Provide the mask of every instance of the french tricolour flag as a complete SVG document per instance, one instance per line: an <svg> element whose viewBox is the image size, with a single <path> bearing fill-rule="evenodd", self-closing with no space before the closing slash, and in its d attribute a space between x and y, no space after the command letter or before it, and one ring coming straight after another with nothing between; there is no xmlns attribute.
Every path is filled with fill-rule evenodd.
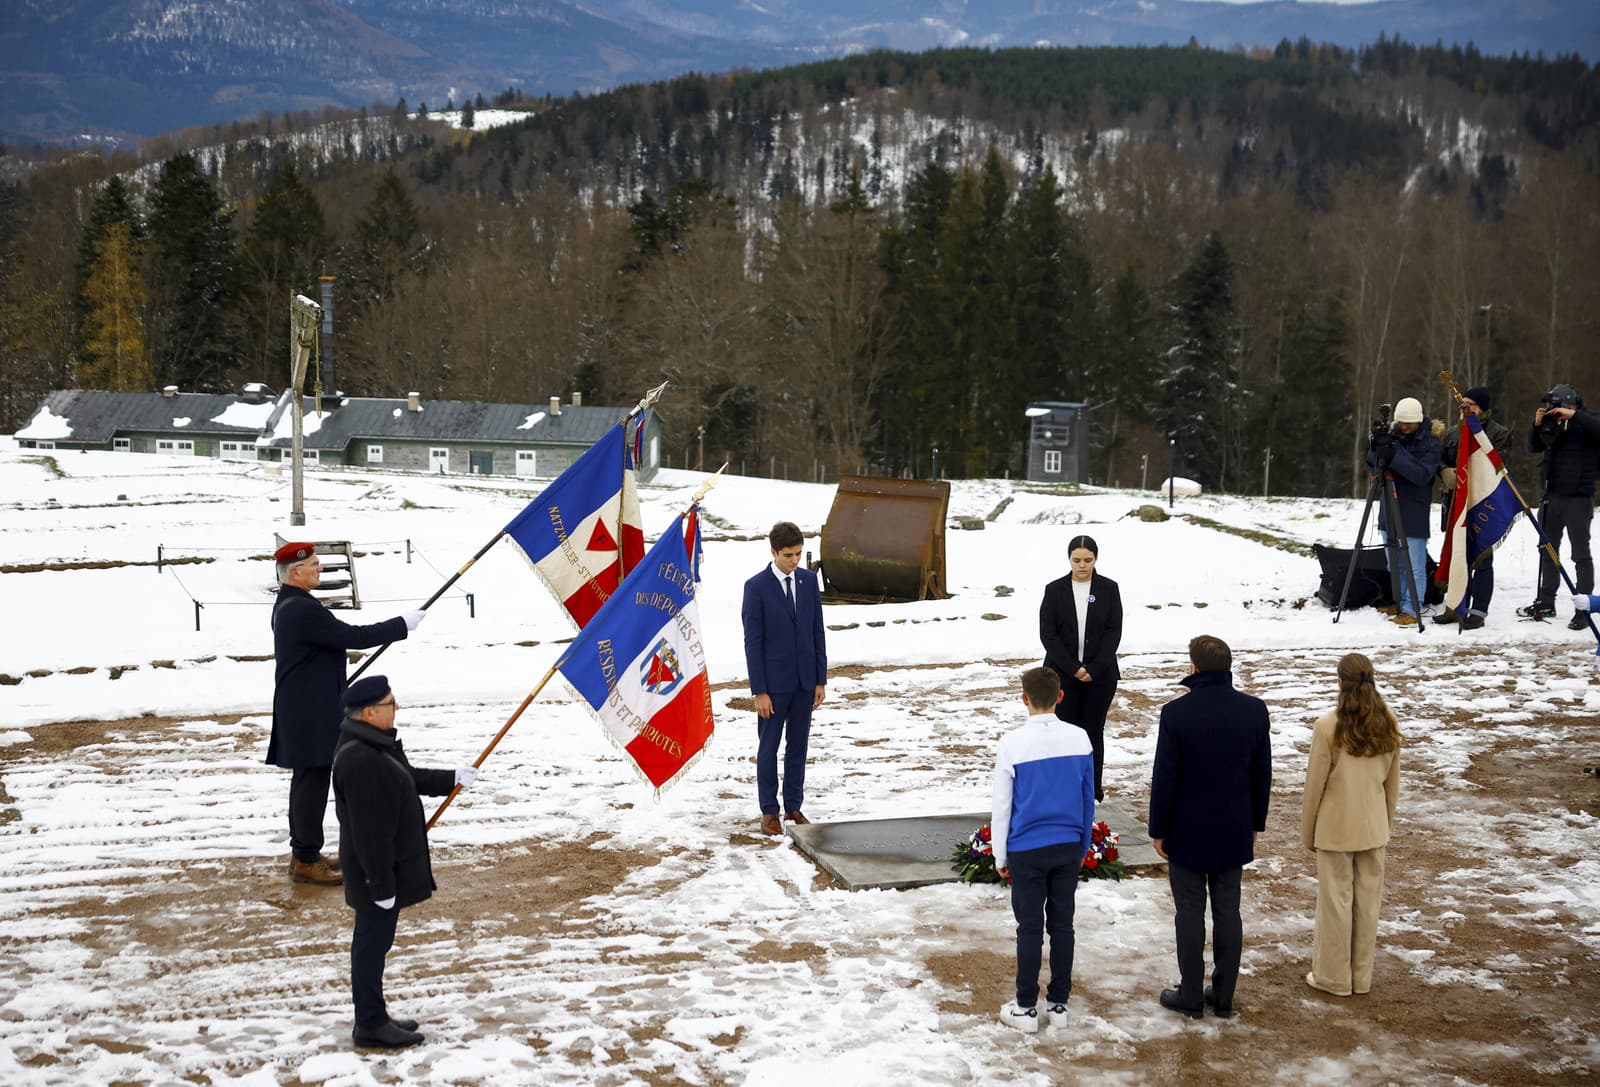
<svg viewBox="0 0 1600 1087"><path fill-rule="evenodd" d="M1505 474L1502 459L1483 430L1479 417L1469 414L1464 419L1459 443L1454 497L1440 562L1434 580L1447 580L1444 605L1465 619L1462 605L1469 586L1471 569L1506 538L1522 505Z"/></svg>
<svg viewBox="0 0 1600 1087"><path fill-rule="evenodd" d="M505 530L580 629L588 623L644 554L642 520L637 494L635 463L625 424L619 423L576 461L506 526Z"/></svg>
<svg viewBox="0 0 1600 1087"><path fill-rule="evenodd" d="M697 510L693 508L674 522L608 601L578 635L558 667L565 679L594 713L612 740L630 756L637 768L658 792L676 779L704 749L713 732L713 716L697 605L700 553Z"/></svg>

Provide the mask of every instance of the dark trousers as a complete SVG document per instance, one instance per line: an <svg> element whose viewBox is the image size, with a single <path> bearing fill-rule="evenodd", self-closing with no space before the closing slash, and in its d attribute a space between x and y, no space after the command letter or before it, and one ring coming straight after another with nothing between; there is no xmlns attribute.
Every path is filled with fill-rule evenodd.
<svg viewBox="0 0 1600 1087"><path fill-rule="evenodd" d="M775 712L768 718L757 718L758 744L756 763L758 797L761 813L769 814L801 811L804 797L804 784L810 725L815 694L814 689L793 692L787 695L770 695ZM782 784L783 808L779 809L777 753L781 741L784 747Z"/></svg>
<svg viewBox="0 0 1600 1087"><path fill-rule="evenodd" d="M1569 536L1571 558L1574 568L1576 593L1591 594L1594 587L1594 567L1590 547L1590 533L1594 504L1593 496L1547 495L1540 509L1539 521L1554 550L1559 553L1563 533ZM1541 549L1537 600L1548 607L1553 605L1561 583L1559 571L1546 552Z"/></svg>
<svg viewBox="0 0 1600 1087"><path fill-rule="evenodd" d="M392 946L396 932L399 909L356 910L351 947L351 982L355 1024L362 1027L377 1028L389 1021L383 990L383 979L386 955Z"/></svg>
<svg viewBox="0 0 1600 1087"><path fill-rule="evenodd" d="M1009 853L1008 862L1011 875L1011 900L1016 923L1017 952L1016 1003L1024 1009L1037 1004L1044 932L1049 931L1051 977L1046 996L1049 1003L1065 1003L1070 995L1074 945L1075 896L1085 847L1077 842Z"/></svg>
<svg viewBox="0 0 1600 1087"><path fill-rule="evenodd" d="M1478 565L1472 570L1466 595L1462 602L1470 615L1486 616L1493 596L1494 586L1493 552L1483 556Z"/></svg>
<svg viewBox="0 0 1600 1087"><path fill-rule="evenodd" d="M1180 999L1186 1006L1201 1007L1203 1000L1204 977L1205 913L1209 893L1212 918L1213 967L1212 982L1216 1005L1225 1007L1232 1004L1242 950L1242 922L1240 911L1242 867L1236 867L1217 873L1204 873L1169 862L1169 881L1174 901L1177 954L1180 973Z"/></svg>
<svg viewBox="0 0 1600 1087"><path fill-rule="evenodd" d="M1117 690L1117 682L1086 683L1071 677L1062 677L1062 698L1055 710L1058 720L1076 725L1087 733L1093 751L1095 799L1103 800L1104 730L1106 717Z"/></svg>
<svg viewBox="0 0 1600 1087"><path fill-rule="evenodd" d="M294 858L304 863L317 861L324 842L323 824L331 778L331 766L319 767L297 768L292 771L289 801L289 823L291 851Z"/></svg>

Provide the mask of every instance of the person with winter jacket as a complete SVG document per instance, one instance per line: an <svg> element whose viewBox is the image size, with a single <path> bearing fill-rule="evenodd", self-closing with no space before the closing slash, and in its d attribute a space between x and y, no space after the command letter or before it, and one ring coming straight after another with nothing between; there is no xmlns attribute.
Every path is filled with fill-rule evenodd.
<svg viewBox="0 0 1600 1087"><path fill-rule="evenodd" d="M1590 594L1594 587L1594 567L1590 547L1590 531L1593 512L1597 458L1600 454L1600 417L1584 410L1583 398L1572 385L1558 383L1542 399L1527 435L1528 452L1543 454L1539 470L1541 493L1539 523L1553 550L1559 552L1563 534L1570 537L1577 594ZM1541 548L1537 596L1533 603L1517 610L1519 615L1541 620L1555 615L1554 599L1562 578L1549 553ZM1588 620L1576 611L1568 626L1582 630Z"/></svg>
<svg viewBox="0 0 1600 1087"><path fill-rule="evenodd" d="M400 910L429 899L437 886L432 872L420 795L446 795L458 786L464 789L476 782L477 768L466 766L452 770L413 768L394 729L398 702L385 676L368 676L349 685L342 697L345 714L332 764L332 783L340 832L339 850L347 904L356 912L351 947L351 982L355 1019L352 1038L357 1046L403 1048L423 1041L415 1020L391 1018L383 994L384 960L393 943Z"/></svg>
<svg viewBox="0 0 1600 1087"><path fill-rule="evenodd" d="M1494 588L1493 551L1483 555L1472 570L1467 592L1461 603L1467 613L1465 619L1460 619L1455 611L1445 607L1433 621L1437 624L1453 624L1459 622L1464 629L1478 629L1484 625ZM1512 435L1508 427L1491 416L1492 395L1486 386L1476 386L1465 391L1461 397L1460 409L1463 422L1469 414L1478 417L1484 434L1502 456L1508 453ZM1460 446L1461 426L1447 427L1435 424L1441 431L1442 450L1439 474L1440 485L1441 528L1447 530L1456 488L1456 467Z"/></svg>
<svg viewBox="0 0 1600 1087"><path fill-rule="evenodd" d="M1406 397L1397 402L1390 430L1373 441L1367 455L1368 468L1392 478L1399 509L1400 526L1389 526L1386 503L1379 504L1379 528L1389 552L1392 568L1399 563L1402 546L1409 561L1411 578L1404 577L1404 566L1394 571L1401 590L1394 622L1405 627L1419 623L1425 583L1432 489L1440 464L1442 444L1416 398Z"/></svg>

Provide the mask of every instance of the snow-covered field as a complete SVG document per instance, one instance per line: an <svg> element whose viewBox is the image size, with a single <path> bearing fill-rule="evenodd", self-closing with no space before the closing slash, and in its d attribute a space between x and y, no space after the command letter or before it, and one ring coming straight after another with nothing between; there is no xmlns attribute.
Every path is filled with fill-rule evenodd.
<svg viewBox="0 0 1600 1087"><path fill-rule="evenodd" d="M947 534L949 601L826 609L833 680L813 733L807 814L825 820L983 809L995 738L1014 721L1015 673L1039 654L1036 605L1072 534L1090 532L1126 603L1122 690L1108 726L1107 788L1135 812L1144 807L1157 706L1176 693L1189 637L1213 632L1235 647L1238 684L1268 699L1274 713L1275 813L1245 887L1246 950L1236 1019L1192 1024L1157 1007L1155 993L1174 979L1169 893L1160 877L1085 884L1079 897L1073 1023L1025 1041L993 1020L1011 985L1010 909L999 889L951 885L906 892L841 892L792 846L756 835L751 726L738 615L740 586L768 557L762 534L779 517L799 522L814 553L833 487L727 477L710 495L701 605L719 732L688 779L655 801L567 690L549 686L431 835L440 893L403 917L387 973L391 1007L424 1021L427 1044L393 1056L349 1047L348 913L339 894L287 882L284 772L263 766L273 677L268 622L273 534L354 541L366 619L382 619L427 597L537 493L530 481L336 471L307 473L305 530L289 530L290 481L260 465L148 456L25 451L0 443L0 1019L0 1083L877 1083L1057 1082L1078 1070L1107 1082L1588 1082L1600 1061L1600 887L1595 782L1577 770L1600 761L1600 694L1592 636L1512 616L1533 594L1537 560L1526 524L1501 548L1491 622L1479 632L1401 631L1369 610L1332 617L1315 599L1316 562L1217 527L1349 546L1360 503L1211 497L1179 500L1176 520L1148 524L1126 514L1154 497L1126 491L1068 495L1001 480L954 484L950 515L982 516L1013 499L985 529ZM1314 869L1298 844L1299 788L1311 720L1332 703L1334 661L1351 647L1373 655L1406 735L1405 776L1373 997L1340 1002L1307 989ZM552 663L571 629L513 546L498 544L380 665L398 693L408 752L422 766L469 762ZM647 536L685 507L701 475L669 471L643 494ZM157 556L215 561L154 567Z"/></svg>

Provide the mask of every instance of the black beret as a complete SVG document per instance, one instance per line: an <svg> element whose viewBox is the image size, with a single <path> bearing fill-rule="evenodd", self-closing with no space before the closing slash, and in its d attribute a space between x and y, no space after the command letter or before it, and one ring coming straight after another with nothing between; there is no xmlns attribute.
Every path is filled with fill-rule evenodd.
<svg viewBox="0 0 1600 1087"><path fill-rule="evenodd" d="M348 711L354 711L378 703L390 694L390 687L385 676L375 675L359 679L348 686L342 697L343 708Z"/></svg>

